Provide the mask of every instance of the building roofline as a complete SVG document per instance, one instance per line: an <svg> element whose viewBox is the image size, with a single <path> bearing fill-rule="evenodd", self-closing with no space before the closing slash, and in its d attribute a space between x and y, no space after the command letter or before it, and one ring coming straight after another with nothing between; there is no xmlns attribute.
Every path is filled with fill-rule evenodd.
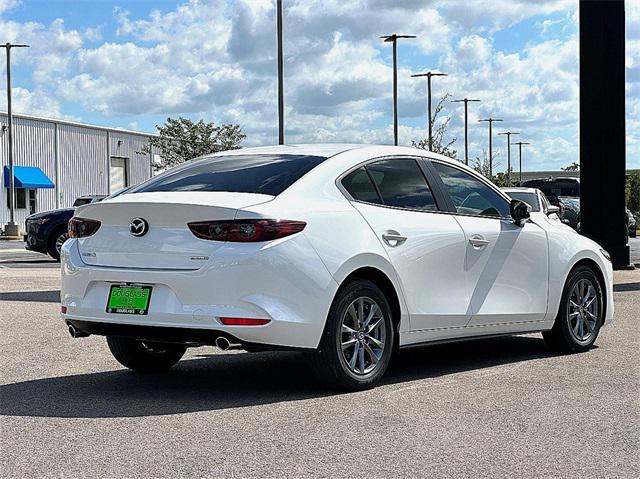
<svg viewBox="0 0 640 479"><path fill-rule="evenodd" d="M157 137L158 135L153 133L149 133L119 128L96 125L67 120L21 114L13 114L12 116L16 118L39 121L50 123L86 128L96 130L127 134L148 137ZM0 111L0 116L4 116L6 118L8 115L6 111Z"/></svg>

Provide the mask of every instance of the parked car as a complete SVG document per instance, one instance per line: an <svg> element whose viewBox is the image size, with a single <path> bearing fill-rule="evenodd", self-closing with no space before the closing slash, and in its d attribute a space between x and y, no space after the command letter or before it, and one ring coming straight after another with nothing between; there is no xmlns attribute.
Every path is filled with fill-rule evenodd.
<svg viewBox="0 0 640 479"><path fill-rule="evenodd" d="M103 195L89 195L78 197L74 202L74 208L66 208L37 213L27 217L25 221L25 232L24 239L25 249L51 255L54 259L59 260L60 256L60 249L62 245L68 238L68 222L73 217L76 207L95 202L100 201L106 196Z"/></svg>
<svg viewBox="0 0 640 479"><path fill-rule="evenodd" d="M540 189L547 197L551 203L559 207L558 197L571 197L580 198L580 181L579 177L563 178L551 178L542 178L524 181L520 186Z"/></svg>
<svg viewBox="0 0 640 479"><path fill-rule="evenodd" d="M251 148L218 153L175 167L119 195L81 207L69 223L70 239L62 246L61 313L72 337L103 334L114 357L123 365L137 371L164 371L179 361L188 347L202 345L251 350L305 350L316 376L336 387L355 390L373 387L382 378L397 348L482 336L541 332L550 347L565 352L585 351L593 345L601 327L613 318L612 266L607 252L590 239L575 234L557 221L530 222L527 204L511 199L477 172L452 159L415 148L384 146L326 145Z"/></svg>
<svg viewBox="0 0 640 479"><path fill-rule="evenodd" d="M569 197L559 196L557 199L562 211L561 217L563 222L571 227L579 233L581 232L580 197Z"/></svg>
<svg viewBox="0 0 640 479"><path fill-rule="evenodd" d="M627 208L626 209L626 216L628 232L628 236L632 238L636 238L637 236L637 223L635 218L632 212Z"/></svg>
<svg viewBox="0 0 640 479"><path fill-rule="evenodd" d="M536 188L512 187L506 187L501 190L506 193L510 198L522 201L531 206L531 216L554 221L560 221L559 212L560 214L560 207L550 204L550 203L542 191Z"/></svg>

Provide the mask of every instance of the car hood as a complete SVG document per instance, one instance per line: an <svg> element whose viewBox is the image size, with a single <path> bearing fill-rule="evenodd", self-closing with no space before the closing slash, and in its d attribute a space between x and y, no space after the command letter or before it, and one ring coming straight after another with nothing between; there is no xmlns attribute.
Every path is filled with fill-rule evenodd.
<svg viewBox="0 0 640 479"><path fill-rule="evenodd" d="M49 216L55 215L59 215L70 214L72 217L76 209L72 208L63 208L61 209L51 210L43 212L39 212L28 216L25 220L33 220Z"/></svg>

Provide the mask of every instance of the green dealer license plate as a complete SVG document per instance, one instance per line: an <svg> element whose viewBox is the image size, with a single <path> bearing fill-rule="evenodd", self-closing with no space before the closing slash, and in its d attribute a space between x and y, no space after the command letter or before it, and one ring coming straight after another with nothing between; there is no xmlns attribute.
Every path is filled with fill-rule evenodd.
<svg viewBox="0 0 640 479"><path fill-rule="evenodd" d="M147 315L152 288L151 286L131 286L111 285L106 311L110 313Z"/></svg>

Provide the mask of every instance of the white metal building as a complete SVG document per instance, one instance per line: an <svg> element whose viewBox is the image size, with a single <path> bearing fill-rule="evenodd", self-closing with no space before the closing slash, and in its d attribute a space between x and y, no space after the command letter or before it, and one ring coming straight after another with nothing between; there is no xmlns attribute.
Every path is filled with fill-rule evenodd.
<svg viewBox="0 0 640 479"><path fill-rule="evenodd" d="M97 126L59 120L20 115L13 115L14 166L21 166L20 173L41 179L42 183L25 182L28 187L16 188L15 222L19 224L31 213L59 208L70 207L79 195L105 195L149 178L152 173L152 158L141 151L152 135L145 133ZM0 113L0 169L3 179L0 184L3 190L0 196L0 230L9 220L8 135L6 113ZM14 171L16 186L20 183L18 173ZM158 155L153 155L155 161Z"/></svg>

